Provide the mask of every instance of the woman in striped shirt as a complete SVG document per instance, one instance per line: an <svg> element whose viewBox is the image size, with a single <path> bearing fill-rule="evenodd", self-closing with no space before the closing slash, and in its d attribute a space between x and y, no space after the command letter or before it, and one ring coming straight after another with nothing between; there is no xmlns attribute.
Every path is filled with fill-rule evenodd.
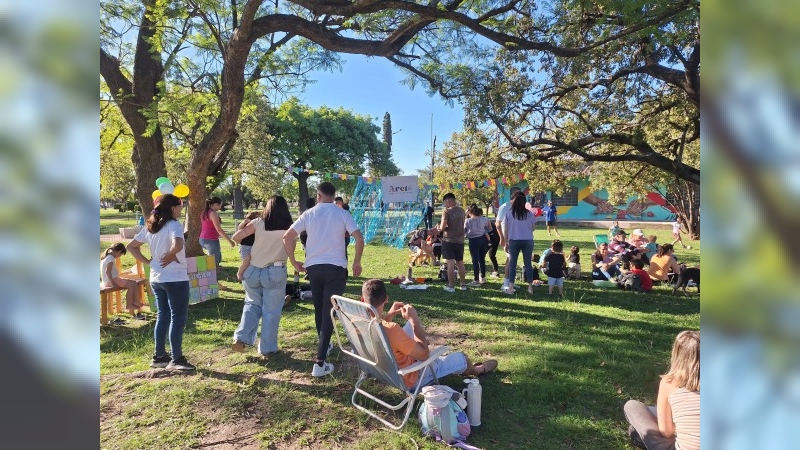
<svg viewBox="0 0 800 450"><path fill-rule="evenodd" d="M647 406L643 403L635 400L629 400L624 407L626 418L631 425L628 430L633 444L638 447L653 450L698 450L700 446L700 331L686 331L678 333L673 346L670 367L667 373L661 376L656 407Z"/></svg>

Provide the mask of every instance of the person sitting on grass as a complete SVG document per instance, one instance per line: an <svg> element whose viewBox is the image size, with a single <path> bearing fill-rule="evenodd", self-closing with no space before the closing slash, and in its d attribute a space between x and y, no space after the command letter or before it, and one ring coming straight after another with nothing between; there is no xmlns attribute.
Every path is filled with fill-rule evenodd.
<svg viewBox="0 0 800 450"><path fill-rule="evenodd" d="M575 246L572 246L570 255L569 255L567 264L568 268L568 277L579 280L581 277L581 267L580 262L579 247Z"/></svg>
<svg viewBox="0 0 800 450"><path fill-rule="evenodd" d="M673 255L673 244L665 244L660 246L656 255L650 260L650 264L648 268L648 274L652 280L665 283L669 281L670 273L674 276L677 276L680 272L680 267Z"/></svg>
<svg viewBox="0 0 800 450"><path fill-rule="evenodd" d="M619 275L620 271L618 265L620 261L620 258L610 255L608 251L608 243L601 243L598 247L598 251L591 256L592 262L592 280L600 280L615 281L615 277Z"/></svg>
<svg viewBox="0 0 800 450"><path fill-rule="evenodd" d="M426 360L429 356L429 345L424 327L421 322L415 309L412 305L395 301L384 315L384 310L389 299L384 282L378 279L371 279L364 282L362 289L362 300L370 303L382 316L382 324L400 370L417 362ZM451 352L440 357L429 366L430 370L426 371L424 378L420 379L418 372L412 372L403 376L407 388L413 389L418 383L423 386L433 383L436 378L440 378L450 374L459 374L463 376L480 376L496 370L498 364L496 360L492 359L472 364L467 356L462 352ZM399 313L408 322L402 327L391 320Z"/></svg>
<svg viewBox="0 0 800 450"><path fill-rule="evenodd" d="M657 235L650 235L648 238L648 242L644 249L645 255L649 265L649 261L655 256L658 251L659 246L657 243Z"/></svg>
<svg viewBox="0 0 800 450"><path fill-rule="evenodd" d="M625 272L640 276L639 277L641 282L642 290L645 292L651 292L653 287L653 282L649 275L647 271L643 270L644 266L643 261L639 260L631 260L630 263L630 269Z"/></svg>
<svg viewBox="0 0 800 450"><path fill-rule="evenodd" d="M627 420L630 424L628 431L632 444L638 448L666 450L676 449L685 450L696 450L700 448L700 332L687 330L678 334L673 345L669 370L661 378L658 390L656 407L648 406L638 400L629 400L624 406L624 412Z"/></svg>

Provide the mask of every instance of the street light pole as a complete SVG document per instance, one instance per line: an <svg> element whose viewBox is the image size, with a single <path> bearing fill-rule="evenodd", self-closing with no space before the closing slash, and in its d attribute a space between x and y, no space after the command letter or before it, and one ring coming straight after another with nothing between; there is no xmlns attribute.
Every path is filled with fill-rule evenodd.
<svg viewBox="0 0 800 450"><path fill-rule="evenodd" d="M433 112L431 115L431 135L432 139L431 152L431 162L430 179L430 183L433 184L434 176L435 149L436 138L433 135ZM432 189L431 192L431 207L435 206L434 205L434 194Z"/></svg>

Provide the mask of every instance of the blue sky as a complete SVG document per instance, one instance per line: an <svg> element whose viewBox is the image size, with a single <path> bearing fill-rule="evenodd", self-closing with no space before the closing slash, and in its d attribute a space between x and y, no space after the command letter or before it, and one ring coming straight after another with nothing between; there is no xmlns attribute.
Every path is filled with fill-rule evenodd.
<svg viewBox="0 0 800 450"><path fill-rule="evenodd" d="M449 106L437 96L429 97L420 84L413 90L399 83L405 75L391 63L382 58L369 58L359 55L344 55L345 62L342 72L312 74L317 82L308 86L305 92L297 95L303 103L315 108L324 105L333 108L343 107L359 114L365 114L375 118L374 123L381 127L385 112L390 112L393 134L393 159L405 175L415 175L417 169L429 167L431 158L426 152L431 148L431 115L433 115L433 134L436 138L436 151L440 151L444 142L450 139L452 133L462 130L463 111L460 105Z"/></svg>

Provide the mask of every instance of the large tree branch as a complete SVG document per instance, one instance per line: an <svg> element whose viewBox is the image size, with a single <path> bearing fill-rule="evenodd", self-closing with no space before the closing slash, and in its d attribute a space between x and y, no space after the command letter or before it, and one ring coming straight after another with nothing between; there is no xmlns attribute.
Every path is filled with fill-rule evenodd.
<svg viewBox="0 0 800 450"><path fill-rule="evenodd" d="M426 26L435 21L435 19L413 19L398 29L384 40L368 40L345 37L320 24L296 16L281 14L275 14L254 19L250 41L252 41L271 33L290 33L304 37L331 51L347 53L389 57L395 54L418 33Z"/></svg>
<svg viewBox="0 0 800 450"><path fill-rule="evenodd" d="M645 29L662 23L683 12L696 3L694 0L683 0L665 9L660 13L611 35L583 47L562 47L548 42L531 40L497 31L483 25L485 21L496 16L487 14L482 15L478 20L456 10L463 2L455 1L440 9L437 4L425 5L399 0L352 2L317 2L313 0L296 0L291 2L300 5L317 15L330 14L347 17L390 10L404 11L416 14L419 19L431 22L446 20L462 25L474 32L512 51L527 50L540 51L563 57L574 57ZM506 12L504 7L493 9L498 15Z"/></svg>
<svg viewBox="0 0 800 450"><path fill-rule="evenodd" d="M512 147L516 148L530 158L540 160L548 160L567 153L575 155L586 161L611 162L634 161L648 164L673 174L680 179L699 185L700 181L700 171L679 161L671 159L657 152L646 142L629 135L619 133L597 134L580 137L567 142L547 137L540 137L527 141L520 140L511 135L497 118L492 117L492 121ZM587 150L599 144L609 143L617 144L628 148L628 151L616 153L593 153Z"/></svg>

